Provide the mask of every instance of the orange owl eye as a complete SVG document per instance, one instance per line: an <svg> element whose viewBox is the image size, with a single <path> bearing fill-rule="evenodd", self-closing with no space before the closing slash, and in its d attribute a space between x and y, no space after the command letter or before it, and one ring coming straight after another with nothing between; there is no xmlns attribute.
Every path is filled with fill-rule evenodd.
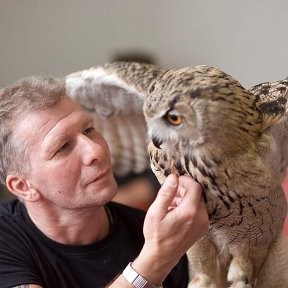
<svg viewBox="0 0 288 288"><path fill-rule="evenodd" d="M170 124L174 126L178 126L182 124L183 120L182 116L176 114L172 112L168 112L165 116L165 118Z"/></svg>

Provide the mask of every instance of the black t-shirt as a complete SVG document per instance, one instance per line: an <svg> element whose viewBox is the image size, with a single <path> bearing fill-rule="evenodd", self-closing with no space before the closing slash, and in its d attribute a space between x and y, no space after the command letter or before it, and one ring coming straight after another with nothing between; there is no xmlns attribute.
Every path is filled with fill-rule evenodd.
<svg viewBox="0 0 288 288"><path fill-rule="evenodd" d="M101 241L87 245L64 245L50 239L41 232L33 223L29 217L24 205L17 200L0 203L0 287L3 288L16 286L22 284L37 284L47 288L95 288L103 288L120 273L121 273L128 263L136 258L142 248L144 241L142 230L145 215L143 211L112 202L107 204L108 209L112 216L113 221L109 235ZM176 288L187 287L188 281L188 269L186 256L184 256L166 279L163 286L167 288Z"/></svg>

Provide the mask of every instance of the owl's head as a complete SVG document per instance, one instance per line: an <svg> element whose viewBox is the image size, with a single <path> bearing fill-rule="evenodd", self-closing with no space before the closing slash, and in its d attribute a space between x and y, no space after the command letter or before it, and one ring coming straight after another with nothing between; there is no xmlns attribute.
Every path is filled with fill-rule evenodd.
<svg viewBox="0 0 288 288"><path fill-rule="evenodd" d="M229 75L215 68L202 65L191 68L186 68L178 70L168 70L160 76L149 87L147 96L144 101L144 112L148 128L148 135L156 147L168 149L172 151L176 149L182 149L186 147L193 149L202 145L209 144L221 149L221 146L227 152L233 153L254 141L257 134L255 125L258 115L253 106L253 98L249 92L241 86L239 82L234 79Z"/></svg>

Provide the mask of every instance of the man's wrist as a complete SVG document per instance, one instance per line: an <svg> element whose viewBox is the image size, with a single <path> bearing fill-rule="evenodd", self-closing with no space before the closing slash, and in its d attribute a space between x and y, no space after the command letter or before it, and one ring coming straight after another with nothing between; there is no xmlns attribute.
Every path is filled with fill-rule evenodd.
<svg viewBox="0 0 288 288"><path fill-rule="evenodd" d="M144 277L135 270L134 270L132 266L131 267L132 262L130 262L127 266L122 273L125 279L135 287L138 288L160 288L163 286L157 286L152 284Z"/></svg>
<svg viewBox="0 0 288 288"><path fill-rule="evenodd" d="M161 286L161 285L173 268L178 262L173 255L166 253L162 251L161 247L153 245L148 245L145 243L140 253L137 258L133 261L132 266L136 271L155 285Z"/></svg>

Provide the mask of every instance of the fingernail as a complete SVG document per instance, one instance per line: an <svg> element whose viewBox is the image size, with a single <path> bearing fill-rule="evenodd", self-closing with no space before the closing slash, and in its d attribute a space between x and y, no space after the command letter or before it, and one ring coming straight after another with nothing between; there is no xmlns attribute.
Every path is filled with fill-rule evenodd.
<svg viewBox="0 0 288 288"><path fill-rule="evenodd" d="M176 179L175 175L169 175L166 179L166 181L165 181L168 185L173 186L177 186L177 177Z"/></svg>

